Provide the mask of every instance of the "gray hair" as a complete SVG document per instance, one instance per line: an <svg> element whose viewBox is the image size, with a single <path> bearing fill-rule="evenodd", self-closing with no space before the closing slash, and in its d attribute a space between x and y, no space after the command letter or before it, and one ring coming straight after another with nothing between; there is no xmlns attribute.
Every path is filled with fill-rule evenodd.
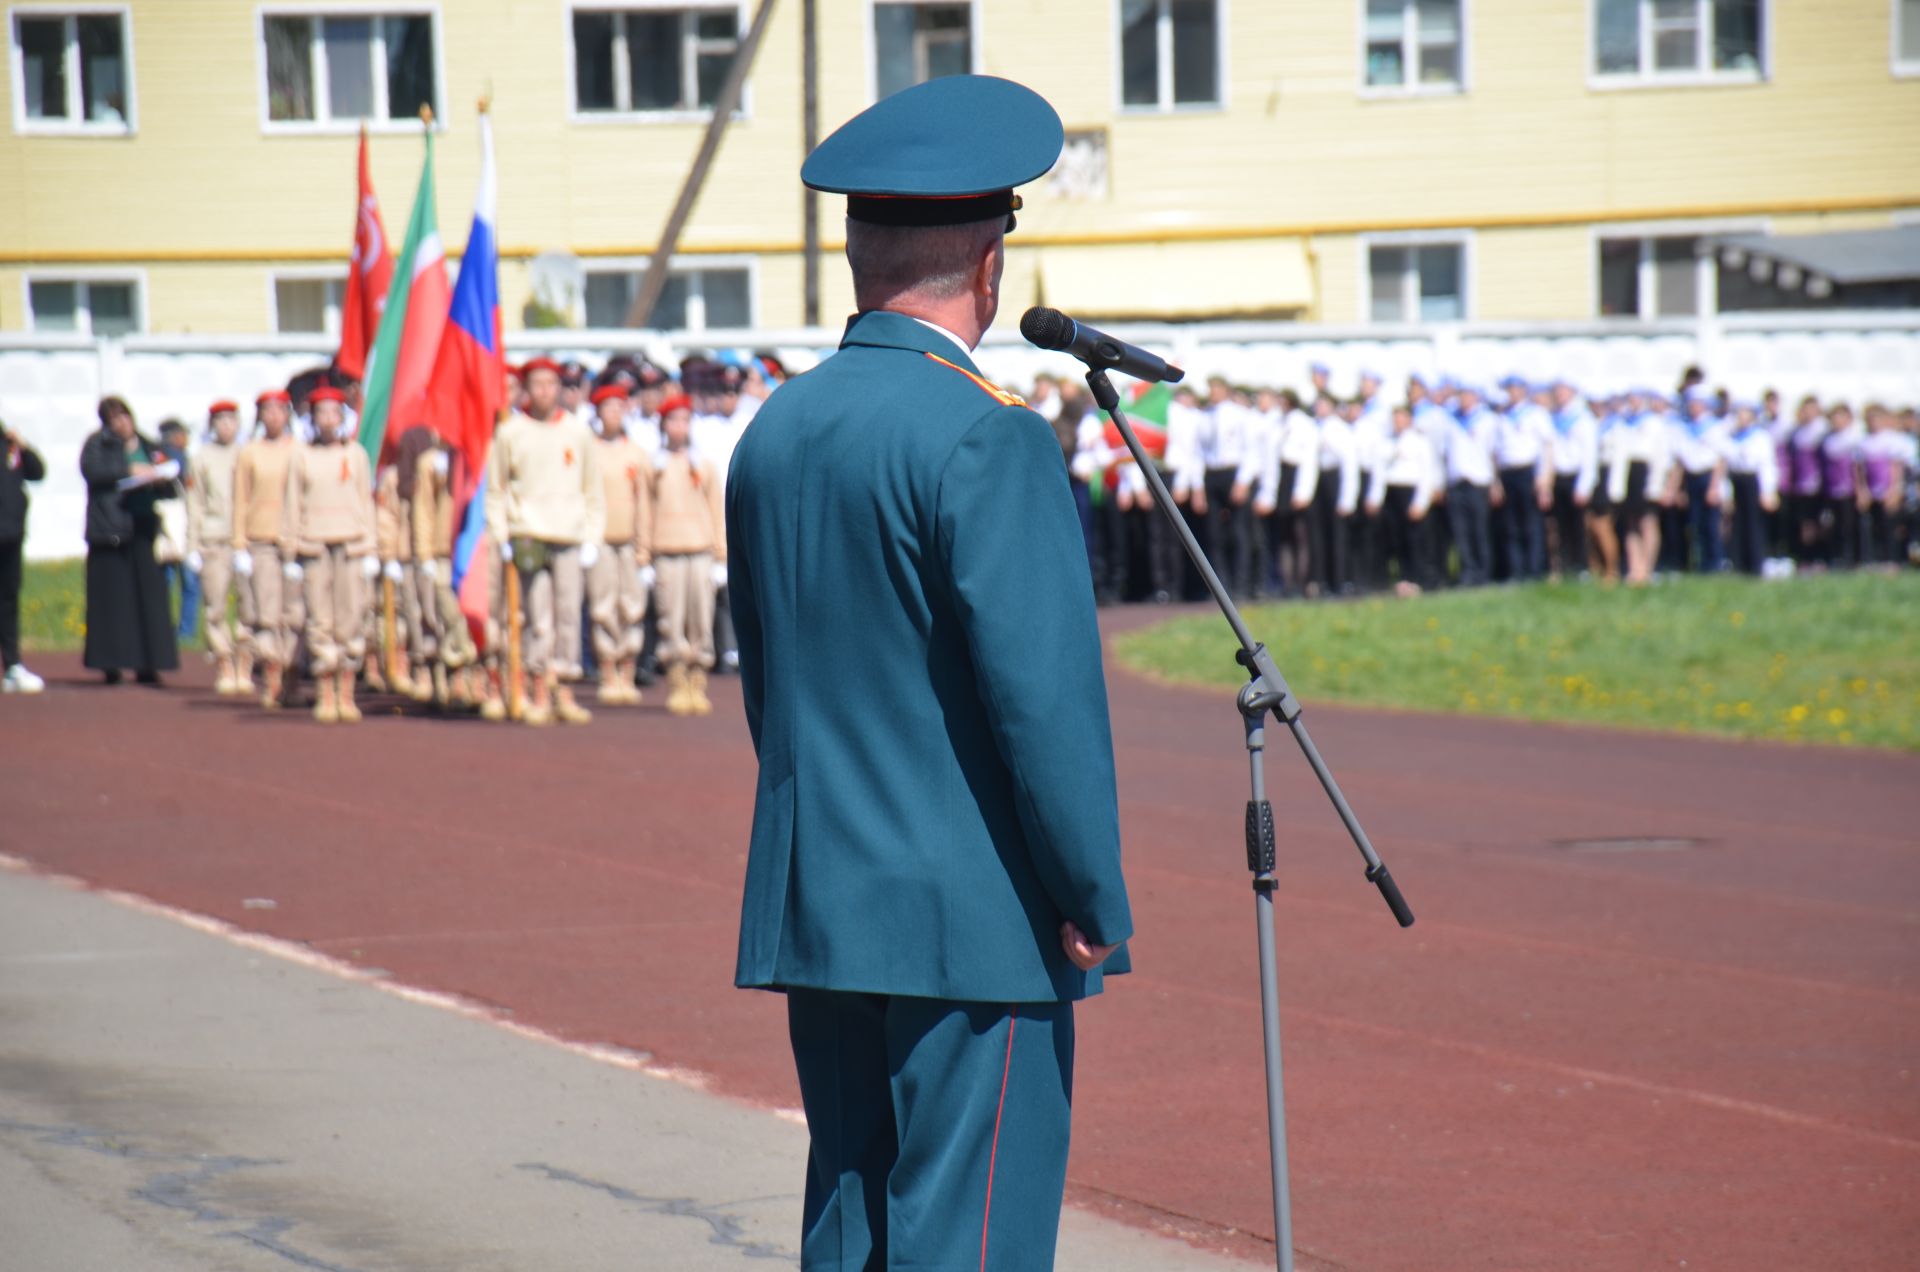
<svg viewBox="0 0 1920 1272"><path fill-rule="evenodd" d="M983 220L947 226L891 226L847 219L846 254L852 271L857 295L883 301L910 294L933 300L946 300L960 294L988 247L1004 235L1005 215Z"/></svg>

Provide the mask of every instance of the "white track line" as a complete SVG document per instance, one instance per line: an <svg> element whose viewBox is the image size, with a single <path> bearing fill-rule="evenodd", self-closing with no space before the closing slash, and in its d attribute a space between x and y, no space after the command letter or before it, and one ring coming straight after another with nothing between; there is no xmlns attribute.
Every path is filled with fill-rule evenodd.
<svg viewBox="0 0 1920 1272"><path fill-rule="evenodd" d="M412 986L320 952L302 943L250 931L223 920L182 909L130 892L98 886L74 876L52 872L22 858L0 852L0 869L37 878L55 885L100 896L131 909L168 920L248 950L378 990L410 1003L433 1007L494 1026L531 1041L557 1047L590 1060L703 1092L710 1092L710 1076L696 1070L658 1063L649 1055L618 1046L578 1042L512 1019L503 1012L459 995ZM796 1108L757 1106L790 1123L805 1126L804 1112Z"/></svg>

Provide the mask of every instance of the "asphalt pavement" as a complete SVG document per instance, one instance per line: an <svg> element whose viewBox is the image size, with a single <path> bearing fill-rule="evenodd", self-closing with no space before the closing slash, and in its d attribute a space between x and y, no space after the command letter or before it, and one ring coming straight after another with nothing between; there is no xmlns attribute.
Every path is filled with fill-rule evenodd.
<svg viewBox="0 0 1920 1272"><path fill-rule="evenodd" d="M805 1135L793 1117L703 1093L692 1081L657 1075L645 1055L571 1047L515 1027L507 1014L404 990L281 944L18 868L0 868L0 1262L3 1272L619 1272L796 1267ZM1068 1211L1058 1266L1107 1272L1196 1272L1247 1267L1090 1214Z"/></svg>

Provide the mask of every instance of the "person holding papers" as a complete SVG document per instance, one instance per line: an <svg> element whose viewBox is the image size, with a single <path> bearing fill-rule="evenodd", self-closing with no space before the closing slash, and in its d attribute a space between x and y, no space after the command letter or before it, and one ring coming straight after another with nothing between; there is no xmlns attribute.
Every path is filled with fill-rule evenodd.
<svg viewBox="0 0 1920 1272"><path fill-rule="evenodd" d="M139 436L130 406L116 395L102 398L97 409L102 426L83 444L79 466L88 490L85 529L87 545L85 666L103 673L107 684L119 684L126 669L134 670L141 684L159 685L159 672L178 668L178 655L167 588L154 556L154 542L160 530L156 501L178 496L178 464L167 460L156 441Z"/></svg>

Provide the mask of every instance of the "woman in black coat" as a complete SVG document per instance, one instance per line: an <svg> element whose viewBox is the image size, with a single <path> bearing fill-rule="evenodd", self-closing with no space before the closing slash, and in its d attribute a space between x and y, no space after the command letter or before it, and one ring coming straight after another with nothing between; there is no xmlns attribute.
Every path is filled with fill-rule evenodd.
<svg viewBox="0 0 1920 1272"><path fill-rule="evenodd" d="M141 684L160 684L158 672L179 666L169 593L152 551L159 529L156 500L176 496L177 486L167 477L166 458L156 443L138 436L132 413L122 398L103 397L98 408L102 427L84 443L79 464L88 490L85 537L87 542L85 666L104 672L107 684L119 683L123 669L134 669ZM121 491L118 484L127 477L162 478Z"/></svg>

